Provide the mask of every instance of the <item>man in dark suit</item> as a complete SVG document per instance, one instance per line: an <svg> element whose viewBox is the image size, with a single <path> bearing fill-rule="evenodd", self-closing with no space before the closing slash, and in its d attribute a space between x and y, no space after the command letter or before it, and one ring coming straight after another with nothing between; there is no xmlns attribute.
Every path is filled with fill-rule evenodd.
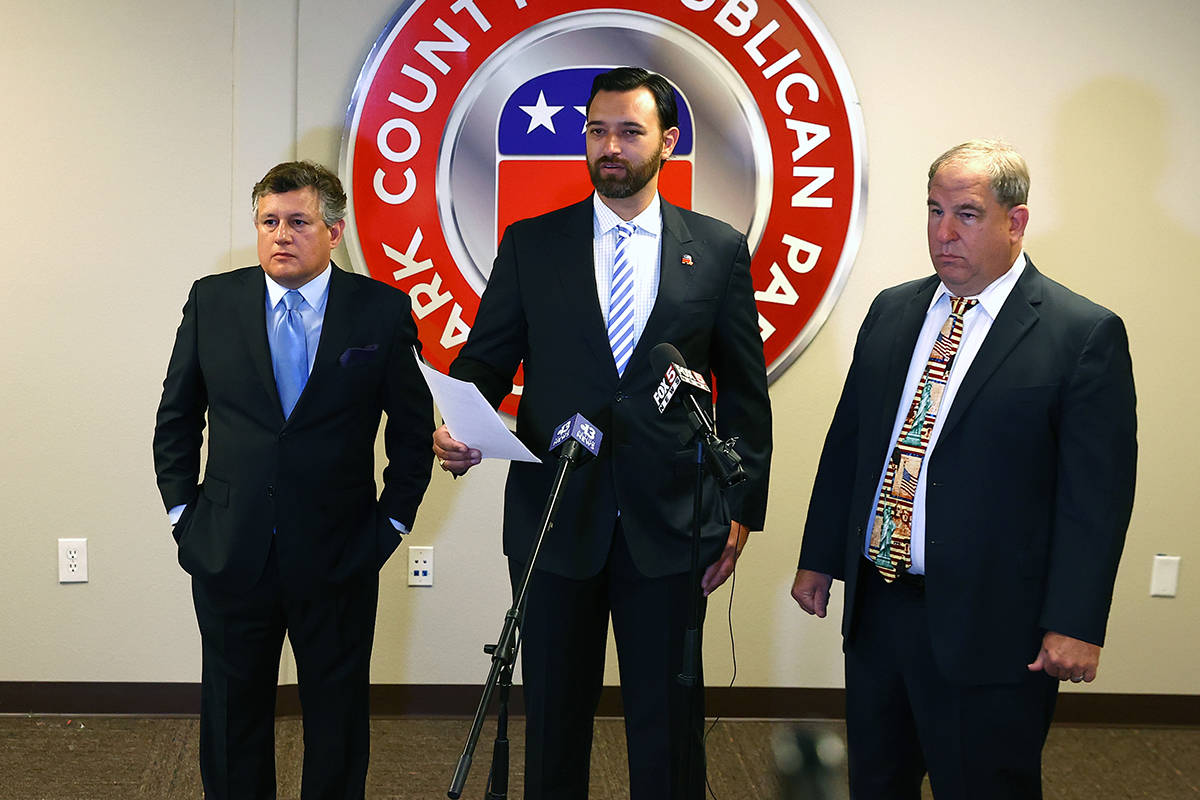
<svg viewBox="0 0 1200 800"><path fill-rule="evenodd" d="M203 653L200 761L206 798L275 798L274 707L282 641L286 631L295 654L304 723L303 798L363 798L368 761L368 690L380 568L412 525L432 470L428 442L433 427L431 399L413 357L418 341L407 295L381 283L336 269L329 256L343 235L346 197L336 176L313 162L289 162L273 167L252 191L260 265L197 280L190 291L169 363L155 428L154 455L159 489L174 524L180 564L191 576ZM376 495L374 456L376 436L383 411L387 413L382 494ZM201 481L200 455L206 412L209 429L207 461Z"/></svg>
<svg viewBox="0 0 1200 800"><path fill-rule="evenodd" d="M1040 798L1040 756L1060 680L1092 681L1096 673L1119 559L1132 507L1136 457L1135 397L1126 331L1119 317L1040 274L1022 250L1029 177L1022 157L1001 142L967 141L936 159L928 174L928 242L936 275L885 290L873 303L859 332L852 363L821 455L792 594L807 613L825 616L832 578L845 580L844 639L851 790L856 798L917 798L927 769L937 798Z"/></svg>
<svg viewBox="0 0 1200 800"><path fill-rule="evenodd" d="M649 351L661 342L673 343L691 368L718 380L717 419L723 438L734 434L750 480L723 496L711 479L703 489L701 587L706 595L726 580L749 533L764 522L770 450L770 413L746 239L722 222L674 207L657 196L658 173L679 135L673 89L662 77L637 68L621 68L596 77L587 109L587 159L596 195L581 203L514 224L506 230L469 339L450 369L452 375L474 382L494 405L510 391L517 366L524 362L524 384L516 431L535 453L545 454L555 428L579 411L604 433L599 456L573 473L533 575L522 637L524 690L527 718L525 798L586 798L593 719L602 683L608 620L611 614L620 662L633 800L703 796L702 706L690 708L678 682L689 599L697 589L688 585L695 450L686 444L690 427L678 404L660 415L651 398L662 375L651 370ZM514 584L523 573L556 467L552 455L541 465L515 463L510 467L504 509L504 547ZM436 433L433 446L443 468L457 475L478 462L480 453L453 439L444 427ZM690 745L692 770L687 782L671 774Z"/></svg>

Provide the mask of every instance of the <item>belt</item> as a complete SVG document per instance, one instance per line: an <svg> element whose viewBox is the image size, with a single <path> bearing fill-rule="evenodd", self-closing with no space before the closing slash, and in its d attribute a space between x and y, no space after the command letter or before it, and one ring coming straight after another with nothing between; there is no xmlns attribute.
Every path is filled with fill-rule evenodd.
<svg viewBox="0 0 1200 800"><path fill-rule="evenodd" d="M905 571L897 572L896 580L890 585L904 587L912 591L919 593L924 593L925 589L925 575L921 574L916 574ZM863 561L866 567L882 582L883 578L874 564L864 556Z"/></svg>

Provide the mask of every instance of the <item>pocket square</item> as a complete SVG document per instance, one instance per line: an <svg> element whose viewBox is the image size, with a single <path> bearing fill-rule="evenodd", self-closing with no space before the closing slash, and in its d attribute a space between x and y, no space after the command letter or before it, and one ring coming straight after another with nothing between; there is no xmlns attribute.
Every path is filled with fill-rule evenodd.
<svg viewBox="0 0 1200 800"><path fill-rule="evenodd" d="M375 359L378 349L378 344L372 344L360 347L349 347L339 356L338 361L342 367L350 367L370 363Z"/></svg>

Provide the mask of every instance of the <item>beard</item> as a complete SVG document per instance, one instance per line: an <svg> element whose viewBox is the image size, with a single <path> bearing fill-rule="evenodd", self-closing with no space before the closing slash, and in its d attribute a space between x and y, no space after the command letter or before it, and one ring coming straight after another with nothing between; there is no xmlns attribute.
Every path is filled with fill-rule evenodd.
<svg viewBox="0 0 1200 800"><path fill-rule="evenodd" d="M620 157L602 157L593 162L587 162L592 185L601 196L613 199L623 199L631 196L643 189L658 172L661 166L661 157L662 149L661 144L648 159L636 165ZM600 167L606 164L614 164L622 166L626 173L623 177L612 177L601 174Z"/></svg>

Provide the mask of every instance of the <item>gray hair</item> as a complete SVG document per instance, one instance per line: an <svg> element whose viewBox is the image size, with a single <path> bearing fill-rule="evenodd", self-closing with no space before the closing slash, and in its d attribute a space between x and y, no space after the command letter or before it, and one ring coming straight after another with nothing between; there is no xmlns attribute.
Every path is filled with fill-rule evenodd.
<svg viewBox="0 0 1200 800"><path fill-rule="evenodd" d="M279 164L269 170L266 174L252 189L252 213L256 222L259 199L270 194L280 194L304 188L313 188L318 197L320 213L326 225L331 227L345 217L347 199L340 181L336 175L320 164L310 161L293 161Z"/></svg>
<svg viewBox="0 0 1200 800"><path fill-rule="evenodd" d="M998 202L1009 209L1027 202L1030 183L1028 167L1023 157L1008 143L993 139L974 139L955 146L938 157L929 168L927 189L931 185L936 173L944 166L951 164L959 165L969 163L980 166L990 180L990 186Z"/></svg>

